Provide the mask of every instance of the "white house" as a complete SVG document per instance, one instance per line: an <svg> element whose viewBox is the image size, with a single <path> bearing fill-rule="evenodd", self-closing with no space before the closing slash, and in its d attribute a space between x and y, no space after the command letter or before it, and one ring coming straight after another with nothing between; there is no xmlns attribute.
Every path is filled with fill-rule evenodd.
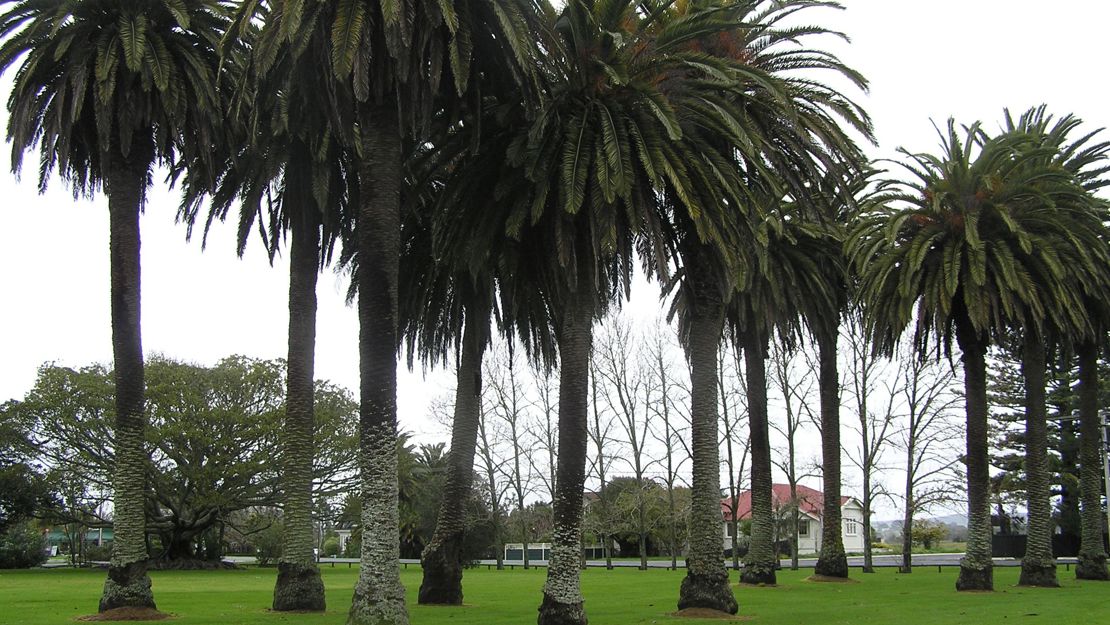
<svg viewBox="0 0 1110 625"><path fill-rule="evenodd" d="M798 533L798 553L816 553L820 550L824 496L822 492L799 484L796 489L797 503L800 514ZM863 552L866 533L864 526L862 504L853 497L841 497L842 534L846 552ZM776 518L785 520L789 518L792 500L789 484L772 484L772 506ZM721 500L723 523L723 549L727 550L732 548L731 521L734 509L729 498ZM743 520L751 518L751 491L743 491L738 495L735 508L736 520Z"/></svg>

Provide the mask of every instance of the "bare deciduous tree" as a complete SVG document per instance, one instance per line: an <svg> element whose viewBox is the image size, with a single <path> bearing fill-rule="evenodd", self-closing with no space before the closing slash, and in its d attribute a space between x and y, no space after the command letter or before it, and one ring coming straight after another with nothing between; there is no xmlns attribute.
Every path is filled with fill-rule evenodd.
<svg viewBox="0 0 1110 625"><path fill-rule="evenodd" d="M612 569L611 528L612 522L609 503L606 494L607 477L613 461L612 445L613 437L612 431L614 426L611 412L602 403L597 359L592 355L590 359L590 420L587 426L588 436L596 451L590 458L587 475L596 477L598 481L597 497L590 504L592 508L590 517L596 533L602 544L607 569ZM597 350L596 343L594 349L595 354Z"/></svg>
<svg viewBox="0 0 1110 625"><path fill-rule="evenodd" d="M743 483L750 449L750 438L744 436L747 412L747 397L742 354L740 350L726 342L722 346L718 354L718 377L721 425L721 434L725 447L725 465L728 475L728 498L726 506L729 513L726 528L730 541L730 548L733 570L740 570L740 546L738 513L740 488Z"/></svg>
<svg viewBox="0 0 1110 625"><path fill-rule="evenodd" d="M896 404L897 399L889 359L877 356L866 339L862 323L858 316L850 314L842 326L849 348L846 352L848 382L845 394L854 407L855 419L846 418L846 426L856 434L856 444L847 446L845 451L850 461L861 473L862 486L861 501L863 509L864 555L863 573L874 573L872 553L871 520L875 499L889 495L884 485L876 476L894 431Z"/></svg>
<svg viewBox="0 0 1110 625"><path fill-rule="evenodd" d="M905 471L902 559L902 573L912 573L912 529L915 516L933 506L959 499L961 487L959 469L961 449L957 443L962 439L962 421L958 416L961 400L957 387L958 381L951 367L942 361L915 357L911 354L900 359L898 394L905 412L895 438L897 446L904 453Z"/></svg>
<svg viewBox="0 0 1110 625"><path fill-rule="evenodd" d="M526 511L526 501L532 492L532 476L530 458L532 451L531 441L526 440L528 399L515 350L497 350L487 361L486 377L491 405L491 415L503 425L500 430L507 446L507 458L497 468L513 492L516 507L521 513L517 515L519 536L523 546L523 565L526 570L530 566L528 549L531 538L531 530Z"/></svg>
<svg viewBox="0 0 1110 625"><path fill-rule="evenodd" d="M683 467L690 458L690 450L686 433L689 429L689 415L681 408L688 405L685 383L680 377L687 368L674 365L672 358L679 350L676 334L672 326L658 320L645 339L649 372L647 385L648 409L657 426L651 430L652 436L659 445L662 456L658 461L663 470L662 478L666 486L667 501L668 548L672 570L677 570L677 558L685 541L685 531L679 534L680 513L675 492L680 485Z"/></svg>
<svg viewBox="0 0 1110 625"><path fill-rule="evenodd" d="M628 454L619 454L616 459L627 466L638 487L633 491L641 571L647 569L647 546L648 528L646 492L647 473L655 463L646 453L650 430L648 416L648 380L650 372L641 341L634 333L630 323L622 317L612 317L595 336L595 371L603 387L601 393L622 435L621 446L627 449Z"/></svg>
<svg viewBox="0 0 1110 625"><path fill-rule="evenodd" d="M786 531L791 547L791 570L799 570L798 535L800 525L801 503L798 493L798 486L801 480L815 475L806 468L816 465L812 461L807 465L799 466L798 449L798 434L804 421L821 422L806 402L814 390L816 375L812 366L800 366L793 354L780 341L773 343L771 351L771 384L780 392L783 403L783 419L771 421L770 426L782 436L785 442L785 454L780 447L780 452L774 462L785 475L790 492L788 507L783 511L786 517Z"/></svg>

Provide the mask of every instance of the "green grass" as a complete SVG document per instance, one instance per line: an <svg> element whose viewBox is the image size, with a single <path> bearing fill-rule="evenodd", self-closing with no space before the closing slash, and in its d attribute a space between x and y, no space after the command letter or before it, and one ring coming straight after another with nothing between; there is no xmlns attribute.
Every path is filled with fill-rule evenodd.
<svg viewBox="0 0 1110 625"><path fill-rule="evenodd" d="M1062 589L1016 589L1017 569L997 569L995 594L963 594L953 591L956 568L922 568L911 575L901 575L889 569L866 576L853 569L854 584L817 583L804 580L809 572L780 571L778 588L736 588L742 614L752 623L771 625L888 625L1059 623L1074 625L1110 623L1110 584L1074 581L1074 572L1059 570ZM323 568L329 611L325 614L279 614L267 612L276 570L251 568L238 571L152 572L158 608L178 616L173 622L191 625L343 624L358 569ZM534 623L545 573L544 569L505 571L467 570L464 579L467 606L459 608L417 606L414 601L421 574L415 566L402 572L409 595L411 620L415 624L488 625ZM0 621L6 625L69 624L74 618L94 611L105 575L103 571L62 570L0 571ZM588 617L592 625L681 622L666 615L674 610L683 571L589 570L582 575Z"/></svg>

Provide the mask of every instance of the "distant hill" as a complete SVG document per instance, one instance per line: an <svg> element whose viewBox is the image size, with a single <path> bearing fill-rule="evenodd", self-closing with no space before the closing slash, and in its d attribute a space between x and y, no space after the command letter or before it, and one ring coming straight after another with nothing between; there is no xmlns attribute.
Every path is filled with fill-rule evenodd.
<svg viewBox="0 0 1110 625"><path fill-rule="evenodd" d="M950 514L943 516L931 516L927 517L933 520L944 523L948 525L953 525L966 527L968 523L968 517L964 514Z"/></svg>

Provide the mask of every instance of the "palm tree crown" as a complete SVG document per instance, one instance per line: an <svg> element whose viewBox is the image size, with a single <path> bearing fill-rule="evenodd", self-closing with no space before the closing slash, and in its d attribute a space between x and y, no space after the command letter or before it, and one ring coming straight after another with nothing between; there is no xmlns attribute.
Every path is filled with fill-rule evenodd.
<svg viewBox="0 0 1110 625"><path fill-rule="evenodd" d="M19 172L24 151L38 144L40 155L40 190L54 169L73 186L75 194L90 194L105 180L108 154L170 164L177 153L203 155L215 142L221 105L216 90L216 47L225 27L225 2L214 0L182 0L138 3L125 0L25 0L12 3L0 19L0 68L6 69L23 57L9 103L8 139L13 143L13 169Z"/></svg>

